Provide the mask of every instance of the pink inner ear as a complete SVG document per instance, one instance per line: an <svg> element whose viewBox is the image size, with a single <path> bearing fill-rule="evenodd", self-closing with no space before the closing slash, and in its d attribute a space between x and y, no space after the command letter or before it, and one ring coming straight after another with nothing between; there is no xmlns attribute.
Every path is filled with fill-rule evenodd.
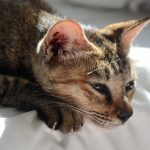
<svg viewBox="0 0 150 150"><path fill-rule="evenodd" d="M128 55L129 51L129 49L133 41L142 29L144 27L145 23L143 23L139 25L135 27L134 27L128 31L126 31L126 32L122 34L121 41L120 45L121 45L122 50L125 55Z"/></svg>
<svg viewBox="0 0 150 150"><path fill-rule="evenodd" d="M83 42L84 37L84 33L80 25L74 21L70 20L63 20L65 21L61 21L55 24L48 32L46 38L47 36L46 41L47 45L48 43L50 44L54 42L54 41L57 42L68 45L73 44L79 44Z"/></svg>
<svg viewBox="0 0 150 150"><path fill-rule="evenodd" d="M62 43L63 44L67 43L68 36L67 38L63 33L57 32L52 35L52 40L51 38L50 44L58 43Z"/></svg>

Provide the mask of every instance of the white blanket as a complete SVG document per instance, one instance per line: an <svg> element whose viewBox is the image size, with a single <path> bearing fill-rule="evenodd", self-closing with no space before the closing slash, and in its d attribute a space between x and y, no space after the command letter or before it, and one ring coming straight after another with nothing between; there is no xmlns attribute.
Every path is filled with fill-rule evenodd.
<svg viewBox="0 0 150 150"><path fill-rule="evenodd" d="M142 48L132 48L131 55L136 61L137 69L139 78L138 83L138 87L136 92L134 108L134 114L132 118L123 126L118 127L114 129L108 130L101 129L90 122L86 123L81 131L77 133L73 133L65 135L57 131L53 131L46 126L42 121L38 120L37 115L35 111L25 113L19 112L12 108L0 108L0 150L150 150L150 63L150 49Z"/></svg>

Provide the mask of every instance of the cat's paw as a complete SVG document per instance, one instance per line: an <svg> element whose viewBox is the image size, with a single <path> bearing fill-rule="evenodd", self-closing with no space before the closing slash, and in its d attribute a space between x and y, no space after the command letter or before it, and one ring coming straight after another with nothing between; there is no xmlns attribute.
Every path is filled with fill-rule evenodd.
<svg viewBox="0 0 150 150"><path fill-rule="evenodd" d="M59 130L64 133L72 132L74 131L78 131L83 125L83 116L81 114L74 111L70 109L61 107L53 106L49 106L51 107L47 107L41 110L38 110L38 114L41 119L46 122L47 125L51 128L55 130Z"/></svg>

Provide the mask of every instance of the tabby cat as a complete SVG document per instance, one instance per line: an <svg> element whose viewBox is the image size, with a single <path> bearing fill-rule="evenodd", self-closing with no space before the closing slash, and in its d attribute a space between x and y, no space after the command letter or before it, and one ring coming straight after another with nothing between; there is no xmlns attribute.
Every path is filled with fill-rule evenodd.
<svg viewBox="0 0 150 150"><path fill-rule="evenodd" d="M75 21L58 16L46 2L39 0L0 0L0 104L4 106L16 107L17 109L26 111L37 110L38 116L51 128L65 132L76 131L80 129L83 124L84 118L89 118L102 127L109 128L122 124L127 121L133 112L131 107L132 99L135 89L135 85L136 75L133 63L128 57L130 46L133 40L143 27L149 22L150 18L146 18L141 20L136 20L118 23L104 27L103 29L86 27Z"/></svg>

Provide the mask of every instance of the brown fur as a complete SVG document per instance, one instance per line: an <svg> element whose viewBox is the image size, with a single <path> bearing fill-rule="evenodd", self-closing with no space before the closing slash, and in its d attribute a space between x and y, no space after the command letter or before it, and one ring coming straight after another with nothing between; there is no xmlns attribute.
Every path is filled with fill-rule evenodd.
<svg viewBox="0 0 150 150"><path fill-rule="evenodd" d="M73 129L75 131L79 129L83 123L83 116L89 118L103 127L112 127L124 123L132 114L131 102L134 92L134 87L128 91L125 90L127 83L134 82L136 78L136 74L131 61L127 56L129 49L127 48L140 30L147 24L149 19L140 20L112 25L101 29L81 27L81 25L75 21L62 18L55 14L50 7L44 1L24 0L14 0L13 2L10 0L0 0L0 86L0 101L2 105L15 107L25 111L36 109L40 118L44 120L49 127L60 130L64 132L69 132ZM95 88L95 83L102 84L102 91L98 92ZM129 38L129 44L124 39ZM123 116L120 115L127 115L127 117Z"/></svg>

